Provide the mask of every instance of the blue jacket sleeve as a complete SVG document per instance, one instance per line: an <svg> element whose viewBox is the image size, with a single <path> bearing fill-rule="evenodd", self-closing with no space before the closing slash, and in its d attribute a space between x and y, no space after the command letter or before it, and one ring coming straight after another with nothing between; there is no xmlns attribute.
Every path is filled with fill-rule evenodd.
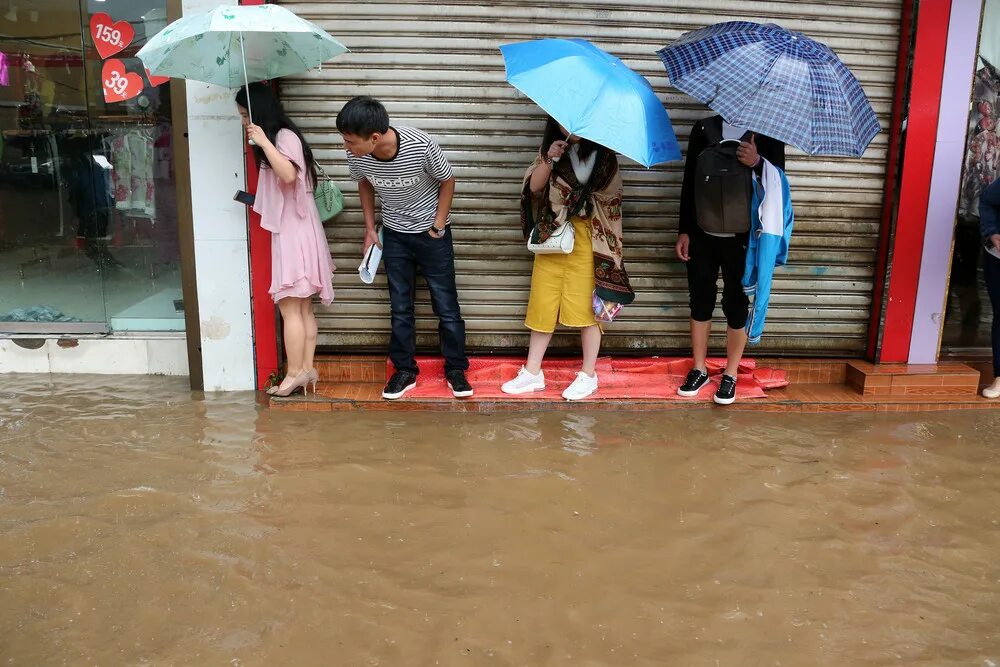
<svg viewBox="0 0 1000 667"><path fill-rule="evenodd" d="M775 268L786 263L794 219L789 187L787 179L782 172L781 176L782 202L782 234L763 233L758 211L760 201L757 188L754 195L753 223L743 282L744 292L751 296L751 306L746 328L749 343L754 344L759 342L764 329Z"/></svg>
<svg viewBox="0 0 1000 667"><path fill-rule="evenodd" d="M761 224L759 216L759 209L763 194L763 189L758 180L754 178L751 202L751 229L749 235L744 274L742 280L742 285L746 294L752 298L756 291L758 280L758 241L760 236Z"/></svg>
<svg viewBox="0 0 1000 667"><path fill-rule="evenodd" d="M1000 214L1000 179L997 179L981 193L979 204L980 225L981 235L984 241L994 234L1000 234L1000 220L997 219Z"/></svg>

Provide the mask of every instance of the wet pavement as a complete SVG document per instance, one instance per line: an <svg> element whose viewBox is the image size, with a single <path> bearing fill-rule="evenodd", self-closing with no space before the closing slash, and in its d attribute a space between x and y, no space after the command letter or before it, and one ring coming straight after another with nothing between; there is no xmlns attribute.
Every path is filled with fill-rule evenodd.
<svg viewBox="0 0 1000 667"><path fill-rule="evenodd" d="M675 410L661 413L572 412L489 415L398 412L298 413L261 410L251 394L191 395L182 379L5 375L0 387L0 665L580 665L1000 666L1000 411L880 415L808 415Z"/></svg>

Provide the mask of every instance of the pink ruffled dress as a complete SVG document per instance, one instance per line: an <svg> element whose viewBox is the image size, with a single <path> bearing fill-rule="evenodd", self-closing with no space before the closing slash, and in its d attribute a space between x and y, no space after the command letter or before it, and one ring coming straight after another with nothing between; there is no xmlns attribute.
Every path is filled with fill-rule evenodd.
<svg viewBox="0 0 1000 667"><path fill-rule="evenodd" d="M262 227L271 233L272 263L272 278L269 292L275 302L287 297L307 298L317 294L324 305L329 305L334 297L332 278L334 268L324 230L314 201L312 184L304 157L302 143L292 130L283 129L278 132L275 143L278 151L297 166L297 179L291 184L283 184L273 170L265 166L260 169L253 211L261 215Z"/></svg>

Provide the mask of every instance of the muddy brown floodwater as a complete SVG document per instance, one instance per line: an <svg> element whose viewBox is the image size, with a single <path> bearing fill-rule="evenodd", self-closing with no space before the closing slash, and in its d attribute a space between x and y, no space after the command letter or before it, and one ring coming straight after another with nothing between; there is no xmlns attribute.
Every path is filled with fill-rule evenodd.
<svg viewBox="0 0 1000 667"><path fill-rule="evenodd" d="M429 414L404 412L284 413L259 409L250 394L193 395L174 379L0 376L0 665L286 665L737 666L1000 665L1000 410L884 416L796 415L699 410L644 413Z"/></svg>

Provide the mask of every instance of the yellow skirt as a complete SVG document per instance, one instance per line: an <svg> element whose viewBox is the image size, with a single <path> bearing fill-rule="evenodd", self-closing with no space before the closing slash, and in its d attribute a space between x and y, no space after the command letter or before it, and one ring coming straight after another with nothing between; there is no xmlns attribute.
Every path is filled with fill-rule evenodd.
<svg viewBox="0 0 1000 667"><path fill-rule="evenodd" d="M592 297L595 286L593 249L589 222L576 217L572 221L575 234L574 248L570 254L541 254L535 256L525 324L529 329L544 333L554 333L557 322L564 326L578 328L592 326L597 323L593 312Z"/></svg>

